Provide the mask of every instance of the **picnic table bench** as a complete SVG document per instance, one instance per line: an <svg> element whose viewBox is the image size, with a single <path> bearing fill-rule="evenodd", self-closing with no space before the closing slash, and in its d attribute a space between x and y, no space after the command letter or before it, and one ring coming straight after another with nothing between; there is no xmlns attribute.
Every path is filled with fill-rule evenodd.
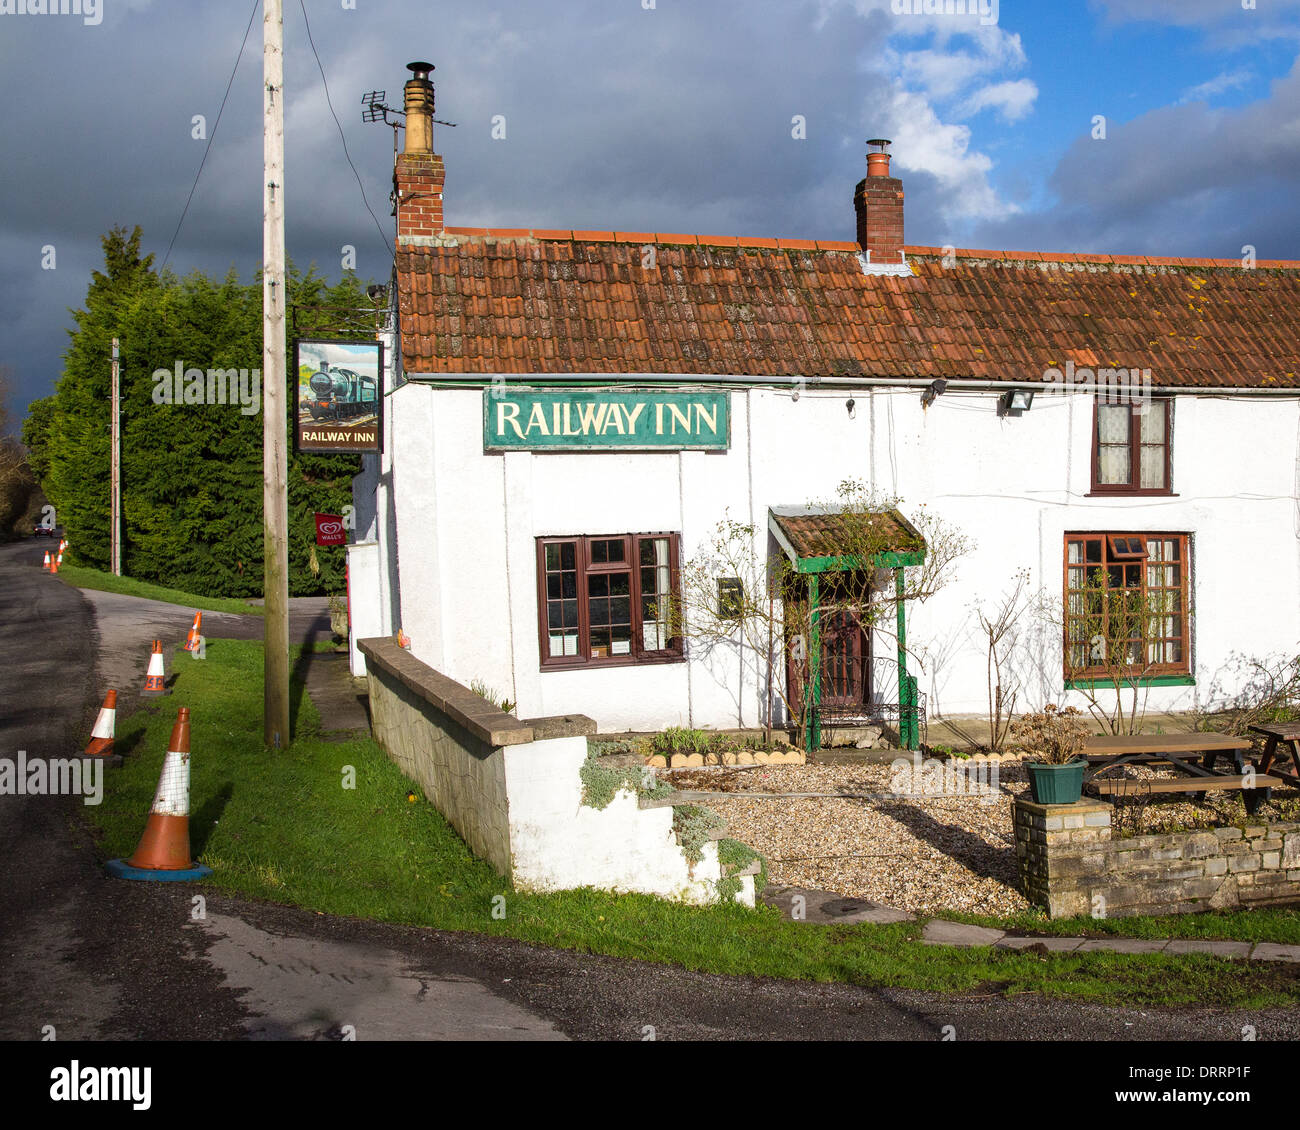
<svg viewBox="0 0 1300 1130"><path fill-rule="evenodd" d="M1259 773L1267 773L1300 789L1300 723L1291 723L1251 725L1249 730L1265 737L1266 741L1258 769ZM1291 762L1290 770L1284 769L1276 763L1280 746Z"/></svg>
<svg viewBox="0 0 1300 1130"><path fill-rule="evenodd" d="M1085 744L1084 754L1089 764L1084 780L1103 795L1138 795L1182 792L1203 793L1210 790L1241 790L1247 812L1253 814L1261 802L1270 795L1271 786L1284 783L1283 778L1269 775L1272 759L1268 759L1256 769L1246 757L1253 745L1250 738L1207 732L1170 735L1150 734L1090 737ZM1168 765L1183 775L1179 779L1146 781L1100 778L1099 774L1123 764ZM1296 733L1290 744L1296 773L1290 783L1300 786L1300 727L1295 727ZM1216 772L1215 763L1223 755L1231 756L1236 773Z"/></svg>

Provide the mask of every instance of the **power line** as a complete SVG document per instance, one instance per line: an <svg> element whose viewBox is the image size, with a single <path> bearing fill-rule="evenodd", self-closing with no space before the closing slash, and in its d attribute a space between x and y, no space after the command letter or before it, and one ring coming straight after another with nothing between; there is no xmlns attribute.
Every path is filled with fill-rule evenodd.
<svg viewBox="0 0 1300 1130"><path fill-rule="evenodd" d="M191 189L159 271L165 268L190 206L219 125L250 32L261 0L254 0L252 11L224 94Z"/></svg>
<svg viewBox="0 0 1300 1130"><path fill-rule="evenodd" d="M333 108L326 77L319 55L316 50L305 6L304 0L299 0L307 31L308 41L320 71L328 108L335 122L342 144L344 155L357 181L366 208L375 224L390 260L394 258L390 240L369 204L362 181L348 151L345 135L338 117Z"/></svg>

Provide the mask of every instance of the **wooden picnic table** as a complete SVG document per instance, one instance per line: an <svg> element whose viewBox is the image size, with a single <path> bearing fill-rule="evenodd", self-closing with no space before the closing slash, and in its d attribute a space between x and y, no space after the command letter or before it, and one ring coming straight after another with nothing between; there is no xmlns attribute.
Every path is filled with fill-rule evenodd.
<svg viewBox="0 0 1300 1130"><path fill-rule="evenodd" d="M1250 725L1250 730L1267 738L1258 769L1259 773L1268 773L1296 787L1300 787L1300 723L1283 723L1266 725ZM1276 764L1280 746L1285 756L1290 758L1291 766L1289 770L1282 769Z"/></svg>
<svg viewBox="0 0 1300 1130"><path fill-rule="evenodd" d="M1090 737L1083 750L1090 766L1084 780L1103 794L1195 792L1228 789L1242 790L1246 811L1252 814L1271 793L1270 785L1284 783L1281 778L1268 775L1269 765L1262 763L1257 770L1246 758L1253 745L1250 738L1210 732L1197 732L1185 734L1149 734ZM1143 782L1097 778L1105 771L1124 764L1169 765L1183 775L1180 779ZM1218 758L1226 754L1232 757L1236 773L1220 773L1214 768ZM1297 775L1295 783L1300 787L1300 753L1293 752ZM1300 726L1295 737L1300 740Z"/></svg>

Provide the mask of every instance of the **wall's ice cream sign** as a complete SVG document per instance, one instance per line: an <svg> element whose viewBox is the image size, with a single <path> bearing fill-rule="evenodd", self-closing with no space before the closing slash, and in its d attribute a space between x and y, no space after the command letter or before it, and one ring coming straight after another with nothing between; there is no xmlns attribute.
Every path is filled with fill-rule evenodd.
<svg viewBox="0 0 1300 1130"><path fill-rule="evenodd" d="M727 450L730 432L729 393L714 391L630 392L505 390L497 388L484 390L484 444L487 451L514 449L608 450L612 449Z"/></svg>

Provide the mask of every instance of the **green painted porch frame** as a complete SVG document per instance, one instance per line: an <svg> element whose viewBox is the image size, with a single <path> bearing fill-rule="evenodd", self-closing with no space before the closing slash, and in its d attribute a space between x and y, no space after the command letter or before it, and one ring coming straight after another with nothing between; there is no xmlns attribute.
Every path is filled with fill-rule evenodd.
<svg viewBox="0 0 1300 1130"><path fill-rule="evenodd" d="M815 752L821 748L820 624L819 579L821 573L857 570L865 567L862 559L856 555L811 557L801 558L773 521L769 520L769 526L799 574L807 575L809 583L809 635L810 699L805 726L805 750ZM897 629L897 657L899 692L899 737L905 749L919 749L918 691L916 678L907 674L905 605L903 598L905 589L904 568L924 564L925 550L880 552L871 558L872 568L892 568L895 578Z"/></svg>

